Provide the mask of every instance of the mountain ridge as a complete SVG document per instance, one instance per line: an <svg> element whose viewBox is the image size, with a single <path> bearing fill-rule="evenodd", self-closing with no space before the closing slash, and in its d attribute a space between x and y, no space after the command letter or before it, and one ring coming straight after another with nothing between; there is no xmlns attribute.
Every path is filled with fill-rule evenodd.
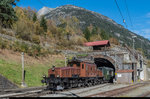
<svg viewBox="0 0 150 99"><path fill-rule="evenodd" d="M122 25L118 24L113 20L109 18L108 17L96 12L88 10L84 8L79 7L71 5L64 5L59 7L53 8L44 7L42 8L38 11L38 16L42 16L39 14L41 11L44 12L45 9L46 12L44 15L44 13L42 15L46 16L53 12L56 10L57 12L57 9L65 9L63 8L68 9L73 9L71 8L83 10L87 11L91 13L97 17L101 16L101 18L107 20L107 21L111 21L114 25L121 27L124 27ZM50 9L49 13L48 11L46 11L47 10ZM47 18L48 17L46 17L46 18Z"/></svg>
<svg viewBox="0 0 150 99"><path fill-rule="evenodd" d="M61 23L59 19L61 17L63 18L75 16L80 22L80 24L79 24L82 30L83 30L91 24L95 27L100 27L100 29L104 29L107 33L108 34L116 38L117 38L120 43L125 43L132 48L133 42L132 36L138 36L135 39L135 48L140 48L141 46L139 45L143 44L144 53L146 54L150 54L149 51L150 53L149 47L150 49L150 41L142 36L138 35L139 34L134 33L127 29L123 26L119 24L112 19L99 13L85 9L86 8L79 7L72 5L62 5L64 6L57 7L49 12L43 15L47 19L53 20L57 23L55 24L58 25ZM150 55L148 55L149 56L150 58ZM145 45L146 44L148 45Z"/></svg>
<svg viewBox="0 0 150 99"><path fill-rule="evenodd" d="M44 15L55 9L56 8L49 8L44 6L44 7L40 9L37 13L37 17L40 18L40 16Z"/></svg>

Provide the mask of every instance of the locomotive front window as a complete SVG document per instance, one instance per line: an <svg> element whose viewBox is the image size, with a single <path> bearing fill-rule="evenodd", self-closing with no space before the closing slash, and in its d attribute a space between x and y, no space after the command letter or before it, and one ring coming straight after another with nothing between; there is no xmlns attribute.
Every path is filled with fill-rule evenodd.
<svg viewBox="0 0 150 99"><path fill-rule="evenodd" d="M73 63L70 63L70 67L74 66L73 65Z"/></svg>
<svg viewBox="0 0 150 99"><path fill-rule="evenodd" d="M82 64L82 69L84 69L84 64Z"/></svg>
<svg viewBox="0 0 150 99"><path fill-rule="evenodd" d="M78 61L77 66L80 66L80 63Z"/></svg>

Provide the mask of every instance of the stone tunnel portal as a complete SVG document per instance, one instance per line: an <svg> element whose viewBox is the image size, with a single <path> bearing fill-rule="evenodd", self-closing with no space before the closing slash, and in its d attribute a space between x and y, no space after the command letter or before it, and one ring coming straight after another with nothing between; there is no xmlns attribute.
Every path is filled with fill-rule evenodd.
<svg viewBox="0 0 150 99"><path fill-rule="evenodd" d="M94 61L98 68L99 67L104 67L102 66L113 68L114 70L114 79L115 77L115 66L112 64L113 63L108 60L103 58L94 58Z"/></svg>

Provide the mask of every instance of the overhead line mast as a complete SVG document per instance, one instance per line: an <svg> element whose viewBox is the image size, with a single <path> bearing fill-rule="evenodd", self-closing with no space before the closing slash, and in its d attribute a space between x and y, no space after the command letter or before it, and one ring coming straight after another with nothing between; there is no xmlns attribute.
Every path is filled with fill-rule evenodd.
<svg viewBox="0 0 150 99"><path fill-rule="evenodd" d="M127 29L127 25L123 16L120 9L118 4L116 0L115 1L115 2L119 11L120 14L123 20L124 25L125 23L125 25Z"/></svg>

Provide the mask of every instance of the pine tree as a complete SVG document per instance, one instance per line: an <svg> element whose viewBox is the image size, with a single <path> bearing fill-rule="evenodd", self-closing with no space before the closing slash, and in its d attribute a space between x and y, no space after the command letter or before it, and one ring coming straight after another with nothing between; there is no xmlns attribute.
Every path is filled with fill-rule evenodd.
<svg viewBox="0 0 150 99"><path fill-rule="evenodd" d="M10 28L14 21L17 21L17 17L13 8L13 6L17 6L16 5L15 1L17 1L15 0L0 0L0 21L1 23L0 24L1 26L7 28L5 27L9 27ZM18 1L20 0L17 0Z"/></svg>
<svg viewBox="0 0 150 99"><path fill-rule="evenodd" d="M34 22L37 21L37 16L35 12L33 15L33 20Z"/></svg>
<svg viewBox="0 0 150 99"><path fill-rule="evenodd" d="M42 18L40 22L40 26L43 27L44 31L47 32L47 23L43 15Z"/></svg>
<svg viewBox="0 0 150 99"><path fill-rule="evenodd" d="M103 40L108 40L109 39L109 35L102 29L100 35L101 36Z"/></svg>
<svg viewBox="0 0 150 99"><path fill-rule="evenodd" d="M88 42L90 40L91 34L88 28L88 26L83 32L85 37L87 40Z"/></svg>
<svg viewBox="0 0 150 99"><path fill-rule="evenodd" d="M98 34L98 27L94 27L92 30L92 35L94 35Z"/></svg>

